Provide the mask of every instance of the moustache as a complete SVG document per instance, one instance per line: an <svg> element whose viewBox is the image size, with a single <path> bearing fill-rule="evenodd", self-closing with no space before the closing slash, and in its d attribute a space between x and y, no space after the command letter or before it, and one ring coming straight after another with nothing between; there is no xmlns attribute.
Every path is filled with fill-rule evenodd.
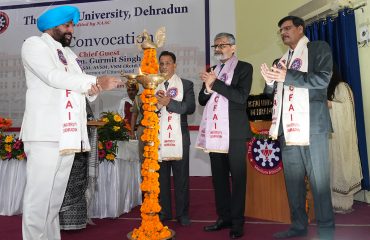
<svg viewBox="0 0 370 240"><path fill-rule="evenodd" d="M70 36L68 37L72 38L72 34L70 33L65 33L64 36L65 37Z"/></svg>

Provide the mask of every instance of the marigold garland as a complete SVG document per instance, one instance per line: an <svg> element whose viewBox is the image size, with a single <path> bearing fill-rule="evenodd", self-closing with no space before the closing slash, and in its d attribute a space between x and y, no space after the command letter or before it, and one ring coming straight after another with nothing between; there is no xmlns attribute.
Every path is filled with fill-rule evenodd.
<svg viewBox="0 0 370 240"><path fill-rule="evenodd" d="M143 60L142 58L141 67L140 65L142 73L149 74L157 74L159 69L159 65L156 56L156 49L152 48L147 48L149 49L144 49Z"/></svg>
<svg viewBox="0 0 370 240"><path fill-rule="evenodd" d="M146 127L143 132L141 139L146 142L143 154L145 158L142 164L141 174L142 176L141 190L145 193L143 203L141 207L141 215L142 219L141 226L133 230L132 237L133 239L146 240L155 240L164 239L170 237L171 233L167 226L163 226L158 216L158 213L161 209L158 199L160 189L158 180L159 176L158 171L160 167L158 163L158 153L159 141L158 139L159 123L158 115L154 113L157 100L154 96L156 90L152 89L145 89L141 96L144 111L142 125Z"/></svg>

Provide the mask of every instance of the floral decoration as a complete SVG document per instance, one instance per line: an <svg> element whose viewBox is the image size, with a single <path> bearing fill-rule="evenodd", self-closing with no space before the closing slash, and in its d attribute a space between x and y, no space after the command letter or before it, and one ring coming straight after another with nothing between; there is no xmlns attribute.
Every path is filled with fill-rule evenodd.
<svg viewBox="0 0 370 240"><path fill-rule="evenodd" d="M144 148L144 156L145 158L142 167L141 174L143 178L141 185L141 189L144 193L144 200L141 209L142 222L140 227L138 229L134 229L132 236L135 239L145 240L148 239L163 239L168 237L172 234L169 229L161 223L158 214L161 209L158 199L160 189L158 180L159 176L158 171L160 167L158 163L158 152L159 142L158 138L159 122L158 116L154 112L154 107L158 100L154 97L155 91L154 89L145 89L141 96L143 103L143 109L145 109L143 116L142 125L146 127L140 139L146 142L146 146Z"/></svg>
<svg viewBox="0 0 370 240"><path fill-rule="evenodd" d="M159 65L156 56L156 49L154 48L146 48L148 49L144 49L143 59L142 60L140 68L142 72L142 73L149 74L157 74L159 69Z"/></svg>
<svg viewBox="0 0 370 240"><path fill-rule="evenodd" d="M12 125L12 120L8 118L4 118L0 117L0 131L2 131L6 129L11 127Z"/></svg>
<svg viewBox="0 0 370 240"><path fill-rule="evenodd" d="M2 160L9 160L13 159L24 160L26 157L23 147L23 143L20 139L16 138L14 134L12 135L2 135L0 132L0 156Z"/></svg>
<svg viewBox="0 0 370 240"><path fill-rule="evenodd" d="M117 148L117 141L127 141L129 138L128 132L130 131L130 126L128 122L124 119L116 112L103 112L100 120L106 124L98 128L98 156L100 161L105 161L113 162L116 156Z"/></svg>
<svg viewBox="0 0 370 240"><path fill-rule="evenodd" d="M5 134L3 133L4 131L12 126L12 120L7 118L4 118L0 117L0 158L3 160L9 160L13 159L24 160L26 157L23 147L23 143L20 139L16 138L15 134Z"/></svg>
<svg viewBox="0 0 370 240"><path fill-rule="evenodd" d="M142 164L141 172L142 178L141 189L144 194L144 200L141 207L141 215L142 219L141 226L133 230L132 237L133 239L146 240L154 240L165 239L171 236L171 232L167 226L163 226L158 215L161 209L158 199L160 190L158 181L159 175L157 171L159 170L160 166L158 162L158 154L159 142L158 138L159 124L159 120L157 114L155 113L157 100L155 96L155 89L145 89L140 96L143 103L143 109L144 111L141 123L145 128L141 137L141 140L147 144L144 148L144 160ZM156 59L156 49L144 49L144 57L141 66L141 72L148 74L158 74L158 63Z"/></svg>

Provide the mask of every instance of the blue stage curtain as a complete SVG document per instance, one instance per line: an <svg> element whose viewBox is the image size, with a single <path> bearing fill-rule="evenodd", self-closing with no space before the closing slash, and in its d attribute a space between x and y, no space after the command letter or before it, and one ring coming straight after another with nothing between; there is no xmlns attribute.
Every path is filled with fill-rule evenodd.
<svg viewBox="0 0 370 240"><path fill-rule="evenodd" d="M368 163L366 138L365 129L361 84L357 42L355 19L354 11L350 9L343 9L338 12L338 16L335 17L329 16L325 19L314 22L306 26L305 33L308 38L312 41L317 40L322 40L328 42L332 49L334 61L344 78L352 88L354 96L357 129L359 152L362 165L363 178L362 185L363 189L370 190L369 172Z"/></svg>

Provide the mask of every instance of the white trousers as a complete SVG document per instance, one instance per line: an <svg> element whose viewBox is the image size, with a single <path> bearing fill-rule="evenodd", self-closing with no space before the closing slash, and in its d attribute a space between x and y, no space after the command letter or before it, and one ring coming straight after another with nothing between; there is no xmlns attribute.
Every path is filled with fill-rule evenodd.
<svg viewBox="0 0 370 240"><path fill-rule="evenodd" d="M23 205L22 230L23 240L57 240L61 239L60 235L59 216L59 211L62 204L74 158L74 154L63 156L59 156L59 147L58 142L24 142L24 147L27 158L27 179L24 196Z"/></svg>

